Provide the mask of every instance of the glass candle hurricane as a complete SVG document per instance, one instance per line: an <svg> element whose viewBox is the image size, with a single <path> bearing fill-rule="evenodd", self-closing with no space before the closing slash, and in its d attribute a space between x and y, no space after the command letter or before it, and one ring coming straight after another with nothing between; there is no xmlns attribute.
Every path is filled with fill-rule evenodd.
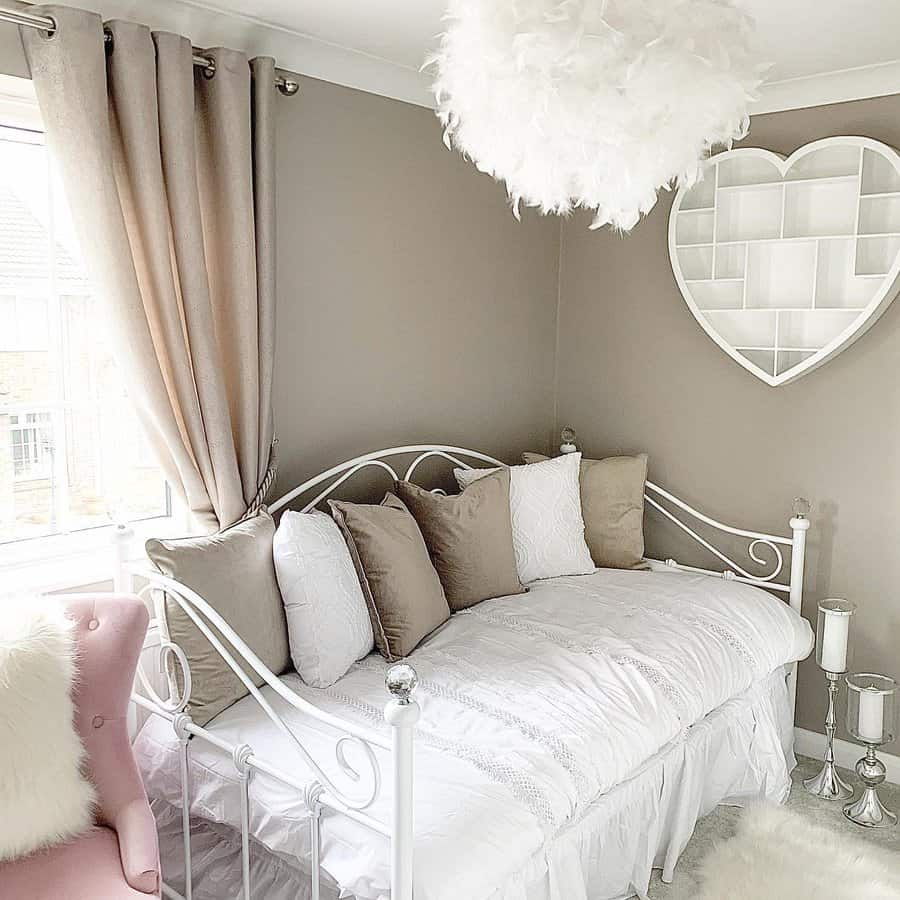
<svg viewBox="0 0 900 900"><path fill-rule="evenodd" d="M896 716L896 705L897 681L887 676L871 673L852 674L845 679L848 687L847 710L847 727L852 736L862 743L878 746L891 742L896 734L897 729Z"/></svg>
<svg viewBox="0 0 900 900"><path fill-rule="evenodd" d="M816 651L816 661L820 668L827 672L842 674L849 670L849 634L850 620L856 609L855 604L843 599L825 599L818 604Z"/></svg>
<svg viewBox="0 0 900 900"><path fill-rule="evenodd" d="M873 673L860 673L847 676L846 681L848 687L847 726L851 735L866 746L866 755L859 760L856 766L856 772L865 785L862 797L844 807L844 814L851 822L867 827L889 827L897 824L897 815L883 806L877 794L877 788L886 778L886 768L876 754L876 748L893 740L897 732L897 683L893 678Z"/></svg>

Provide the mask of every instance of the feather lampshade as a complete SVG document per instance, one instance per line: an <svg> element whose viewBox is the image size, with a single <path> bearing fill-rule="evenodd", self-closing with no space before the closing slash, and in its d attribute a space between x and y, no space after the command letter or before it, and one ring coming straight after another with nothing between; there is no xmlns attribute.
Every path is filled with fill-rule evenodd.
<svg viewBox="0 0 900 900"><path fill-rule="evenodd" d="M594 210L593 228L608 224L627 231L655 205L658 191L675 183L692 184L700 175L700 163L711 147L744 137L748 128L748 106L762 77L750 47L751 20L726 0L449 0L447 31L430 62L435 71L433 88L448 147L453 145L482 171L505 183L515 214L522 203L548 213L566 214L578 207Z"/></svg>

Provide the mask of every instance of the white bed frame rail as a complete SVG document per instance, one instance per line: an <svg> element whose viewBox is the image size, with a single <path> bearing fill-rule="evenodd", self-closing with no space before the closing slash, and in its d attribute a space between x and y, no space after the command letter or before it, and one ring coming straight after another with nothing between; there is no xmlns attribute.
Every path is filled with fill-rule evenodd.
<svg viewBox="0 0 900 900"><path fill-rule="evenodd" d="M231 756L241 784L242 899L252 900L249 855L250 829L250 780L258 771L295 789L308 812L311 845L310 878L312 900L321 900L320 817L323 810L346 816L388 838L391 846L391 900L413 900L413 846L414 732L420 709L412 697L418 679L412 666L402 663L389 668L385 679L389 698L384 715L390 727L390 737L327 713L290 690L263 662L207 601L185 585L145 568L126 570L125 564L116 581L127 588L136 574L147 581L138 593L153 600L160 637L155 677L140 664L132 702L147 713L169 721L179 741L182 830L185 871L184 895L163 883L163 896L177 900L192 900L190 748L193 740L205 741ZM795 499L790 538L736 528L714 520L648 480L645 491L645 503L728 566L720 571L679 564L673 559L649 561L653 568L674 568L743 582L786 594L790 604L799 614L802 595L808 502ZM267 762L264 748L224 741L212 728L200 726L185 712L191 696L191 675L186 655L167 635L164 612L164 597L177 604L206 637L275 726L295 747L303 775L291 774ZM394 479L412 480L423 461L436 458L467 469L475 464L504 465L501 461L480 452L444 445L411 445L368 453L340 464L294 488L268 507L274 513L312 494L299 508L305 512L317 507L357 473L366 469L382 470ZM334 755L340 778L328 775L245 670L250 670L293 708L335 730ZM725 534L747 539L749 560L768 572L755 574L732 559L696 530L698 523ZM392 812L387 824L366 812L380 795L384 779L376 750L387 751L391 758ZM172 665L181 672L181 693L159 692L160 676ZM789 581L775 581L784 569L783 546L792 550ZM793 704L796 694L796 664L787 678ZM396 459L413 456L405 471L397 469ZM351 763L346 752L352 746L359 760ZM770 561L758 555L760 548L767 548ZM119 559L127 557L120 545Z"/></svg>

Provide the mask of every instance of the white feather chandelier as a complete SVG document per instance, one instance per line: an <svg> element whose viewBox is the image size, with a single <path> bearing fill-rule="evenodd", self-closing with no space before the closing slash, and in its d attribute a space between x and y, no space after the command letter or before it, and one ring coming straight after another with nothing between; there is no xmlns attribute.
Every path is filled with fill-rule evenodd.
<svg viewBox="0 0 900 900"><path fill-rule="evenodd" d="M747 103L754 99L764 67L758 65L751 50L752 21L726 0L449 0L448 25L437 52L427 62L435 67L434 91L447 145L456 147L482 171L505 183L516 216L521 203L546 213L566 214L578 207L594 210L593 229L607 224L628 231L656 204L658 190L695 182L710 147L744 137L748 128Z"/></svg>

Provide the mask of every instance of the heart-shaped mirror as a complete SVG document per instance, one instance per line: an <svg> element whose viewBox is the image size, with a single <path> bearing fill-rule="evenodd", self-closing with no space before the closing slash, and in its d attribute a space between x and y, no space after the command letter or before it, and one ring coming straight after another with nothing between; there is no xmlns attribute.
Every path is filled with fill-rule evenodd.
<svg viewBox="0 0 900 900"><path fill-rule="evenodd" d="M710 337L739 364L771 386L783 385L826 362L864 333L891 302L900 287L900 153L873 139L847 136L823 139L802 147L786 158L763 149L741 148L715 155L706 162L704 179L691 188L678 190L669 217L669 253L676 280L691 312Z"/></svg>

